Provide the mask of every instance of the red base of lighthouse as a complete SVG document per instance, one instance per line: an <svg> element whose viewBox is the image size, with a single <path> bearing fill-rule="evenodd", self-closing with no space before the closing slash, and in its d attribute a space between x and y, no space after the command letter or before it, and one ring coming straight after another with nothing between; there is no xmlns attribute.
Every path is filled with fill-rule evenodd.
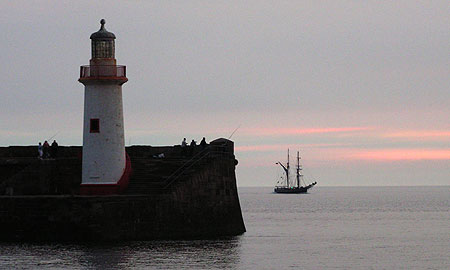
<svg viewBox="0 0 450 270"><path fill-rule="evenodd" d="M80 195L110 195L121 194L128 186L129 182L132 172L131 162L127 153L126 156L126 165L123 173L119 181L115 184L80 184Z"/></svg>

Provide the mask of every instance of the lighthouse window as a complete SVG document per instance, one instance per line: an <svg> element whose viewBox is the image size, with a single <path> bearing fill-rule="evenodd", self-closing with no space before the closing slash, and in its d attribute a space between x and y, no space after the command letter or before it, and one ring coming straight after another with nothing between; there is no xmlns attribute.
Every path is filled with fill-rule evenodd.
<svg viewBox="0 0 450 270"><path fill-rule="evenodd" d="M90 119L90 133L99 133L100 131L99 123L99 119Z"/></svg>
<svg viewBox="0 0 450 270"><path fill-rule="evenodd" d="M93 41L92 44L92 57L95 58L114 58L114 40L108 41L100 40L102 41Z"/></svg>

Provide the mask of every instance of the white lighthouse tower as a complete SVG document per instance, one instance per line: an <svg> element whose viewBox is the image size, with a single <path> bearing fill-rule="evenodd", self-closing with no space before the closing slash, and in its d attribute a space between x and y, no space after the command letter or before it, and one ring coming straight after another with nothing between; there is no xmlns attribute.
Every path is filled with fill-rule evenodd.
<svg viewBox="0 0 450 270"><path fill-rule="evenodd" d="M79 82L85 85L84 111L82 168L82 181L80 189L81 194L89 195L110 194L118 193L127 187L131 166L125 151L124 136L124 127L122 97L122 85L127 82L126 73L126 67L116 65L115 52L115 35L105 29L105 20L101 19L101 29L91 35L92 57L88 66L81 66Z"/></svg>

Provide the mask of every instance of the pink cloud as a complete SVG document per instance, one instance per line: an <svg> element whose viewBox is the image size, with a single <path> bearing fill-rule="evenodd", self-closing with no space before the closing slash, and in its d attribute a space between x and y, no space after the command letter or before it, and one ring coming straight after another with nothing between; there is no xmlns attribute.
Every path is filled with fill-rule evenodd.
<svg viewBox="0 0 450 270"><path fill-rule="evenodd" d="M374 128L372 127L342 127L338 128L244 128L241 132L247 135L275 135L279 136L288 135L315 134L328 133L342 133L362 131L371 130Z"/></svg>
<svg viewBox="0 0 450 270"><path fill-rule="evenodd" d="M445 139L450 139L450 131L444 131L433 130L429 131L402 131L386 133L382 136L392 138L411 138L416 139L429 138L440 139L438 138Z"/></svg>
<svg viewBox="0 0 450 270"><path fill-rule="evenodd" d="M274 156L273 152L278 151L276 152L284 151L288 148L294 149L311 148L307 152L309 157L304 157L311 162L334 162L352 162L356 161L375 162L411 161L418 161L427 160L431 161L446 160L450 160L450 149L416 149L412 148L402 149L392 149L388 148L384 149L346 148L342 145L334 144L311 144L307 145L271 145L249 146L236 147L236 152L260 152L266 152L264 158L271 158L271 160L276 160L284 157L282 156ZM261 159L256 163L264 163Z"/></svg>
<svg viewBox="0 0 450 270"><path fill-rule="evenodd" d="M235 151L240 152L256 152L277 151L284 151L287 149L296 149L301 148L299 149L310 148L321 148L334 147L343 146L346 144L332 143L325 143L321 144L303 144L289 145L287 144L283 145L279 144L269 145L255 145L241 146L237 146L235 147Z"/></svg>
<svg viewBox="0 0 450 270"><path fill-rule="evenodd" d="M450 149L379 149L373 150L357 149L359 150L352 149L348 149L348 153L346 150L342 153L346 158L355 160L378 161L407 161L430 160L450 160Z"/></svg>

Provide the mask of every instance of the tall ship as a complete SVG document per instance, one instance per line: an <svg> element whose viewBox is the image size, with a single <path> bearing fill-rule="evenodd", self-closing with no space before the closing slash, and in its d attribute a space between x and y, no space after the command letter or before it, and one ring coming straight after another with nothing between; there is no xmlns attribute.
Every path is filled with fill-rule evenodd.
<svg viewBox="0 0 450 270"><path fill-rule="evenodd" d="M307 186L304 180L302 172L303 168L300 164L300 158L299 151L297 151L297 163L296 167L295 180L291 182L290 171L289 148L288 153L287 162L285 166L280 162L275 163L280 165L284 171L285 175L281 183L283 185L275 186L274 191L276 193L293 193L291 194L307 193L308 190L317 184L316 180Z"/></svg>

